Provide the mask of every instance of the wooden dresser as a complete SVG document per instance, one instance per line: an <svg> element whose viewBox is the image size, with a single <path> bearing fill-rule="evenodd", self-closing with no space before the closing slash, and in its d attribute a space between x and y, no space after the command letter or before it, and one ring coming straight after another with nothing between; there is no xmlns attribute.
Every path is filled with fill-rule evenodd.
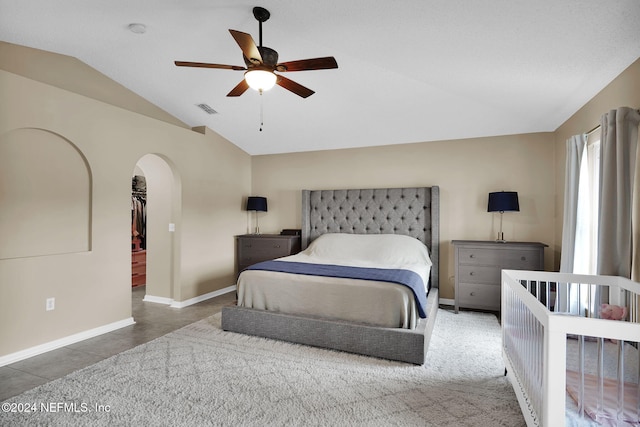
<svg viewBox="0 0 640 427"><path fill-rule="evenodd" d="M238 267L237 274L247 267L256 263L295 254L300 251L301 240L300 236L290 235L262 234L257 235L252 234L237 236L237 261Z"/></svg>
<svg viewBox="0 0 640 427"><path fill-rule="evenodd" d="M509 242L454 240L453 243L455 255L455 311L462 307L496 311L500 311L501 295L501 269L528 270L544 270L544 249L547 245L537 242Z"/></svg>
<svg viewBox="0 0 640 427"><path fill-rule="evenodd" d="M132 251L132 285L133 287L146 284L146 250L140 250L136 251Z"/></svg>

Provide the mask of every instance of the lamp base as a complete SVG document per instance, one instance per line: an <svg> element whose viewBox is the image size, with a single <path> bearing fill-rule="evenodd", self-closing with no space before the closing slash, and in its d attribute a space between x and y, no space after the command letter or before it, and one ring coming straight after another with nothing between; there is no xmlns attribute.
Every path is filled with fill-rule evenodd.
<svg viewBox="0 0 640 427"><path fill-rule="evenodd" d="M504 239L504 235L502 231L500 231L496 240L496 242L501 243L506 243L506 240Z"/></svg>
<svg viewBox="0 0 640 427"><path fill-rule="evenodd" d="M252 234L256 235L260 235L261 234L260 231L258 217L258 211L255 212L256 219L255 232Z"/></svg>

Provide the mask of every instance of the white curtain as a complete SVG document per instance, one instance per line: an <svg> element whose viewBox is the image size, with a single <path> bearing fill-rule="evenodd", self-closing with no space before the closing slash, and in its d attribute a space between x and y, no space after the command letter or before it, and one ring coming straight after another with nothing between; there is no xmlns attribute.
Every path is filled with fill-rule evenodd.
<svg viewBox="0 0 640 427"><path fill-rule="evenodd" d="M566 157L564 203L563 226L560 272L573 273L575 256L578 215L578 208L581 166L587 139L585 134L571 136L566 142ZM569 283L557 283L556 302L556 310L562 312L576 312L579 307L579 288Z"/></svg>
<svg viewBox="0 0 640 427"><path fill-rule="evenodd" d="M609 275L614 275L631 278L633 250L633 244L637 246L640 242L632 242L634 181L636 177L636 167L638 136L638 127L640 123L640 112L627 107L622 107L603 115L601 122L601 158L598 245L597 270L598 274Z"/></svg>
<svg viewBox="0 0 640 427"><path fill-rule="evenodd" d="M636 165L633 194L632 221L632 265L631 278L633 281L640 282L640 165ZM640 158L640 152L638 154Z"/></svg>
<svg viewBox="0 0 640 427"><path fill-rule="evenodd" d="M575 135L566 141L566 156L565 179L564 204L563 229L560 268L560 272L567 273L573 273L576 236L578 204L579 184L580 170L587 139L585 134Z"/></svg>

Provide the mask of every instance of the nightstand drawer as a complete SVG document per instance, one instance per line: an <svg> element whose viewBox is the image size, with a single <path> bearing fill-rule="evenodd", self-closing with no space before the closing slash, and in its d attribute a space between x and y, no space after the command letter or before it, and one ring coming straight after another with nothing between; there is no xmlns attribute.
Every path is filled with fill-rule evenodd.
<svg viewBox="0 0 640 427"><path fill-rule="evenodd" d="M255 260L265 260L289 255L291 251L291 247L290 242L282 239L261 238L259 239L245 239L241 240L240 247L242 262L247 256Z"/></svg>
<svg viewBox="0 0 640 427"><path fill-rule="evenodd" d="M237 237L237 260L238 272L251 265L261 262L291 255L300 251L300 236L290 235L243 235Z"/></svg>
<svg viewBox="0 0 640 427"><path fill-rule="evenodd" d="M499 285L491 284L471 284L465 283L459 285L458 289L459 295L456 295L459 301L460 306L472 308L491 310L500 310L500 296L501 288Z"/></svg>
<svg viewBox="0 0 640 427"><path fill-rule="evenodd" d="M458 270L460 282L469 283L476 283L493 284L500 283L501 277L501 269L497 267L491 266L460 265Z"/></svg>

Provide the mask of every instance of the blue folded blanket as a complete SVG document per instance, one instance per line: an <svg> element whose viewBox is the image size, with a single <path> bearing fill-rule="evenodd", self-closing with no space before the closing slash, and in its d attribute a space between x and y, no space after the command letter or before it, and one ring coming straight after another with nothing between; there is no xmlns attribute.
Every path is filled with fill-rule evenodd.
<svg viewBox="0 0 640 427"><path fill-rule="evenodd" d="M421 318L426 318L426 308L427 302L425 285L420 275L410 270L398 269L390 269L346 266L283 261L272 260L258 263L250 266L245 270L259 270L280 272L305 275L322 276L366 280L396 283L409 287L412 291L418 307L418 313Z"/></svg>

